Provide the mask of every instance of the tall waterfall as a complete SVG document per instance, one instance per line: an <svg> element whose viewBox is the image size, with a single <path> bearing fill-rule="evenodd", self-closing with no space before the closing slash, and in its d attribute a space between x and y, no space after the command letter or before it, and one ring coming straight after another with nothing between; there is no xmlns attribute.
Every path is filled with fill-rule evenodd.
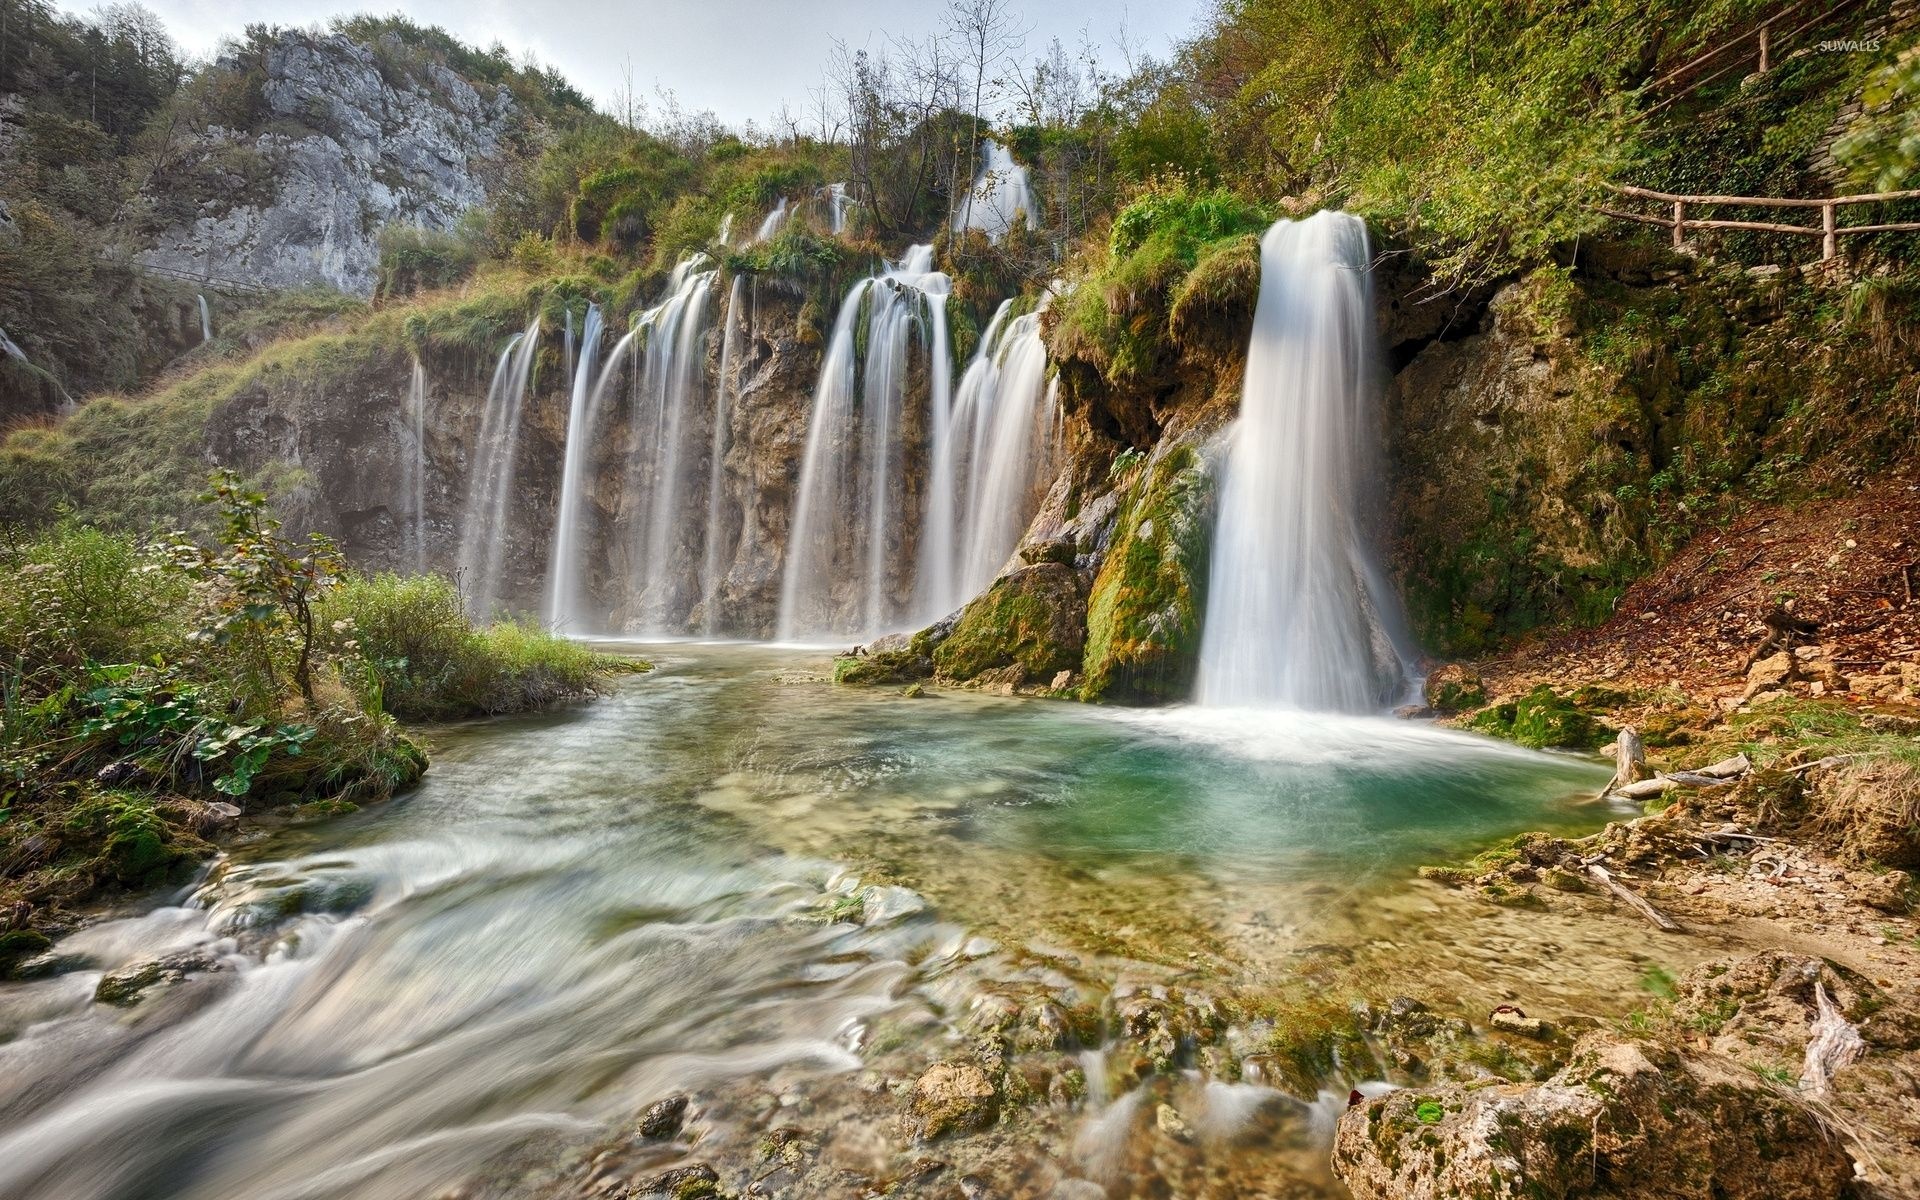
<svg viewBox="0 0 1920 1200"><path fill-rule="evenodd" d="M636 326L644 340L644 352L635 380L632 417L634 450L626 482L628 528L634 566L626 625L647 633L681 632L703 585L696 579L706 553L703 520L710 498L692 488L701 469L719 468L708 460L711 415L705 408L707 382L706 351L711 292L716 273L705 255L695 254L676 266L666 300L641 315Z"/></svg>
<svg viewBox="0 0 1920 1200"><path fill-rule="evenodd" d="M1030 227L1037 208L1027 169L1013 158L1009 150L989 138L982 142L984 164L966 198L953 214L954 232L972 229L983 231L993 241L999 241L1018 224Z"/></svg>
<svg viewBox="0 0 1920 1200"><path fill-rule="evenodd" d="M915 246L900 264L855 286L843 302L830 337L813 398L806 444L792 515L777 626L780 638L863 636L897 628L910 618L912 594L910 543L916 498L906 480L917 472L906 456L922 453L930 440L938 445L951 412L951 358L945 307L951 280L932 269L932 247ZM926 413L909 407L910 350L917 340L927 368Z"/></svg>
<svg viewBox="0 0 1920 1200"><path fill-rule="evenodd" d="M1361 712L1383 708L1403 689L1407 673L1392 633L1397 627L1397 602L1382 576L1367 538L1367 511L1377 474L1372 426L1379 389L1367 237L1363 222L1348 214L1324 210L1302 221L1280 220L1263 236L1259 298L1246 364L1240 413L1230 436L1214 544L1196 695L1202 703Z"/></svg>
<svg viewBox="0 0 1920 1200"><path fill-rule="evenodd" d="M734 385L735 363L740 338L746 277L735 275L723 319L719 368L713 387L713 410L708 466L708 496L704 534L705 544L700 577L700 607L702 632L709 636L721 632L718 611L719 589L726 559L725 480L724 464L729 445L729 391Z"/></svg>
<svg viewBox="0 0 1920 1200"><path fill-rule="evenodd" d="M422 362L416 357L413 361L406 410L413 446L405 474L408 507L411 515L411 543L414 573L424 573L426 569L426 416L426 373Z"/></svg>
<svg viewBox="0 0 1920 1200"><path fill-rule="evenodd" d="M1060 428L1056 383L1046 379L1047 355L1040 322L1051 292L1034 311L1010 318L1013 301L1004 302L996 312L958 386L950 420L936 426L918 578L919 611L924 620L935 620L951 612L991 583L1012 554L1040 502L1058 464Z"/></svg>
<svg viewBox="0 0 1920 1200"><path fill-rule="evenodd" d="M504 542L508 505L514 494L518 444L527 392L541 328L537 316L522 333L515 335L502 352L488 392L477 441L473 449L461 526L462 536L457 562L472 614L482 618L492 616L499 597L505 549Z"/></svg>
<svg viewBox="0 0 1920 1200"><path fill-rule="evenodd" d="M208 302L203 294L197 294L196 298L197 302L202 334L202 343L210 341L212 336L211 327L210 310Z"/></svg>
<svg viewBox="0 0 1920 1200"><path fill-rule="evenodd" d="M568 628L585 616L580 610L580 565L578 561L583 519L581 509L592 454L597 445L598 406L603 391L596 387L595 371L603 325L601 309L590 303L584 321L577 364L572 375L564 447L561 490L554 525L554 538L549 560L546 621L550 628Z"/></svg>

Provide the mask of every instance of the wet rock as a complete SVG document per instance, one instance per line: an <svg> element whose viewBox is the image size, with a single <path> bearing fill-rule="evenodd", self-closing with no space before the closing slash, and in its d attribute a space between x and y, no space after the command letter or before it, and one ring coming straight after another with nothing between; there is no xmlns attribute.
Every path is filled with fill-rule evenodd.
<svg viewBox="0 0 1920 1200"><path fill-rule="evenodd" d="M1020 549L1021 560L1030 565L1038 565L1044 563L1054 563L1072 566L1076 556L1075 542L1070 538L1055 538L1028 544Z"/></svg>
<svg viewBox="0 0 1920 1200"><path fill-rule="evenodd" d="M666 1139L678 1134L684 1123L689 1101L685 1095L676 1095L656 1102L645 1111L638 1122L638 1130L642 1136L651 1139Z"/></svg>
<svg viewBox="0 0 1920 1200"><path fill-rule="evenodd" d="M217 969L220 964L209 952L191 950L157 959L135 964L104 975L94 991L95 1002L117 1007L129 1008L137 1005L148 991L158 985L179 983L190 975Z"/></svg>
<svg viewBox="0 0 1920 1200"><path fill-rule="evenodd" d="M1194 1133L1175 1108L1171 1104L1161 1103L1156 1107L1155 1120L1156 1126L1162 1133L1179 1141L1191 1141Z"/></svg>
<svg viewBox="0 0 1920 1200"><path fill-rule="evenodd" d="M1410 704L1397 707L1393 710L1393 715L1396 719L1407 720L1423 720L1430 719L1438 715L1435 709L1425 705L1418 705Z"/></svg>
<svg viewBox="0 0 1920 1200"><path fill-rule="evenodd" d="M1441 713L1454 713L1476 708L1486 703L1487 699L1484 683L1478 674L1459 664L1444 664L1428 674L1423 695L1427 706Z"/></svg>
<svg viewBox="0 0 1920 1200"><path fill-rule="evenodd" d="M834 660L833 679L836 684L855 685L887 685L906 684L930 677L934 671L933 660L914 650L877 650L870 648L863 653L839 656Z"/></svg>
<svg viewBox="0 0 1920 1200"><path fill-rule="evenodd" d="M1085 636L1087 602L1080 574L1058 561L1045 560L1020 567L1006 574L964 608L950 636L932 654L939 677L963 682L1018 667L1023 679L1048 679L1080 665Z"/></svg>
<svg viewBox="0 0 1920 1200"><path fill-rule="evenodd" d="M1334 1170L1358 1200L1438 1200L1463 1196L1484 1200L1569 1200L1578 1196L1617 1200L1711 1200L1731 1196L1764 1196L1772 1200L1839 1200L1854 1174L1850 1158L1809 1110L1791 1095L1769 1086L1748 1068L1720 1056L1687 1054L1653 1043L1594 1033L1579 1044L1569 1065L1543 1083L1406 1089L1349 1108L1338 1121Z"/></svg>
<svg viewBox="0 0 1920 1200"><path fill-rule="evenodd" d="M967 1132L983 1128L997 1119L999 1111L998 1093L990 1076L979 1065L963 1062L943 1062L930 1067L914 1086L913 1111L921 1122L921 1136L930 1141L951 1132Z"/></svg>
<svg viewBox="0 0 1920 1200"><path fill-rule="evenodd" d="M1553 1035L1553 1028L1541 1018L1528 1017L1519 1007L1504 1004L1495 1009L1488 1020L1493 1029L1541 1040L1550 1039Z"/></svg>
<svg viewBox="0 0 1920 1200"><path fill-rule="evenodd" d="M22 977L25 965L50 949L52 942L47 936L37 930L27 929L12 929L0 934L0 978Z"/></svg>
<svg viewBox="0 0 1920 1200"><path fill-rule="evenodd" d="M690 1200L694 1197L719 1196L719 1177L713 1168L704 1163L695 1163L652 1175L636 1182L631 1192L632 1196L668 1196L676 1200Z"/></svg>
<svg viewBox="0 0 1920 1200"><path fill-rule="evenodd" d="M928 910L929 906L921 896L909 889L895 886L873 885L858 893L862 903L862 923L871 926L882 925L917 915Z"/></svg>
<svg viewBox="0 0 1920 1200"><path fill-rule="evenodd" d="M922 698L927 694L923 685L916 682L902 689L901 694L903 698L913 699Z"/></svg>

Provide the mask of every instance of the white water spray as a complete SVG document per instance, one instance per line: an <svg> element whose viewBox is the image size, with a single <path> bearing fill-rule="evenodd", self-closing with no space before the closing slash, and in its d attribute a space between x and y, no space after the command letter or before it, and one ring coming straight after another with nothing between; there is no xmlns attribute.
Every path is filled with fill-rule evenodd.
<svg viewBox="0 0 1920 1200"><path fill-rule="evenodd" d="M211 327L210 310L208 302L203 294L196 295L202 335L202 343L210 341L212 336Z"/></svg>
<svg viewBox="0 0 1920 1200"><path fill-rule="evenodd" d="M946 322L947 275L932 270L932 247L915 245L900 264L853 287L839 310L816 386L788 544L777 628L782 640L869 635L893 629L909 618L914 496L906 484L905 455L926 445L929 424L936 440L951 414L951 354ZM928 384L925 415L908 407L910 352L916 333L926 363ZM857 334L865 328L865 356L858 353Z"/></svg>
<svg viewBox="0 0 1920 1200"><path fill-rule="evenodd" d="M424 573L426 569L426 418L426 374L422 362L416 356L412 366L406 414L413 442L412 453L406 473L407 501L411 515L411 543L414 573Z"/></svg>
<svg viewBox="0 0 1920 1200"><path fill-rule="evenodd" d="M965 200L953 215L953 231L980 230L993 241L998 242L1017 225L1031 227L1037 207L1027 168L1016 161L1008 149L989 139L982 141L983 166Z"/></svg>
<svg viewBox="0 0 1920 1200"><path fill-rule="evenodd" d="M722 324L719 370L713 386L713 410L708 467L708 492L704 551L700 579L701 632L710 637L721 631L718 616L718 592L722 580L727 549L724 536L725 458L729 445L730 393L734 388L734 366L737 354L746 277L734 276Z"/></svg>
<svg viewBox="0 0 1920 1200"><path fill-rule="evenodd" d="M1203 704L1363 712L1384 708L1404 687L1407 673L1391 632L1397 628L1397 603L1378 568L1367 534L1367 503L1378 477L1373 427L1379 384L1365 225L1350 214L1324 211L1302 221L1278 221L1262 239L1260 294L1245 371L1242 402L1225 461L1196 694Z"/></svg>
<svg viewBox="0 0 1920 1200"><path fill-rule="evenodd" d="M1057 391L1047 377L1047 356L1039 322L1052 295L1048 292L1035 310L1013 318L1011 300L999 306L956 390L951 419L936 427L918 578L919 612L928 622L943 617L989 586L1014 552L1058 465L1059 437Z"/></svg>
<svg viewBox="0 0 1920 1200"><path fill-rule="evenodd" d="M577 367L572 374L567 424L565 432L561 491L554 524L554 539L549 561L546 621L551 629L569 628L582 617L580 606L581 586L579 556L583 519L580 511L591 457L597 445L597 403L601 389L594 387L603 322L600 307L590 304L584 320Z"/></svg>
<svg viewBox="0 0 1920 1200"><path fill-rule="evenodd" d="M503 351L492 380L470 464L457 565L467 593L470 612L477 618L492 618L499 596L504 555L507 511L515 494L518 444L526 396L541 329L537 316L522 333L516 334Z"/></svg>
<svg viewBox="0 0 1920 1200"><path fill-rule="evenodd" d="M789 216L788 199L782 196L774 207L766 216L758 228L753 239L754 243L764 243L775 237L784 227Z"/></svg>

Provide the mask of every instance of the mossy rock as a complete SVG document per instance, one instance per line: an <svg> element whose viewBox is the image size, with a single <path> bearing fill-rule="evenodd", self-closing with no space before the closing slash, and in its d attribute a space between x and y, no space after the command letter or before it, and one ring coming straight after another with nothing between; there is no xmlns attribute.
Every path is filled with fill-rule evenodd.
<svg viewBox="0 0 1920 1200"><path fill-rule="evenodd" d="M1484 684L1478 675L1457 664L1448 664L1437 668L1428 676L1425 687L1425 699L1428 706L1441 713L1453 713L1467 711L1484 705L1487 700Z"/></svg>
<svg viewBox="0 0 1920 1200"><path fill-rule="evenodd" d="M949 635L932 654L938 676L957 681L971 680L986 671L1018 665L1029 679L1045 680L1080 666L1085 641L1087 604L1079 575L1070 567L1053 560L1022 566L999 579L965 607Z"/></svg>
<svg viewBox="0 0 1920 1200"><path fill-rule="evenodd" d="M51 948L51 940L44 934L34 929L16 929L0 933L0 978L9 977L17 963L43 953Z"/></svg>
<svg viewBox="0 0 1920 1200"><path fill-rule="evenodd" d="M1085 675L1084 700L1128 703L1153 703L1181 699L1189 693L1197 665L1209 559L1215 485L1193 447L1180 445L1155 462L1137 470L1126 495L1111 546L1091 589L1083 668Z"/></svg>
<svg viewBox="0 0 1920 1200"><path fill-rule="evenodd" d="M933 661L924 654L909 648L900 650L875 650L863 655L841 655L834 660L833 679L836 684L855 685L901 685L925 679L933 675Z"/></svg>
<svg viewBox="0 0 1920 1200"><path fill-rule="evenodd" d="M1542 684L1517 700L1492 706L1475 716L1470 724L1472 728L1534 748L1592 748L1602 740L1603 729L1593 718L1568 699L1560 697L1550 686Z"/></svg>

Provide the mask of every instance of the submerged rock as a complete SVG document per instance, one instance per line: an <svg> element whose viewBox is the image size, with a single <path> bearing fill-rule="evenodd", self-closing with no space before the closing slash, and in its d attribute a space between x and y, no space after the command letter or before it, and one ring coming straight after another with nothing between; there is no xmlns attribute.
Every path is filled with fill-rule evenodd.
<svg viewBox="0 0 1920 1200"><path fill-rule="evenodd" d="M929 1141L950 1132L966 1132L983 1128L996 1120L999 1110L998 1093L990 1076L980 1066L963 1062L943 1062L930 1067L914 1085L913 1111L921 1122L921 1136Z"/></svg>
<svg viewBox="0 0 1920 1200"><path fill-rule="evenodd" d="M656 1102L645 1111L638 1122L638 1130L643 1137L654 1139L670 1138L677 1134L683 1126L689 1102L686 1095L676 1095Z"/></svg>
<svg viewBox="0 0 1920 1200"><path fill-rule="evenodd" d="M1843 1196L1854 1174L1850 1158L1805 1105L1736 1062L1714 1055L1697 1055L1610 1034L1592 1034L1579 1044L1569 1065L1543 1083L1406 1089L1353 1106L1339 1120L1333 1158L1335 1172L1359 1200L1564 1200L1582 1196L1628 1200L1709 1200L1729 1196L1766 1197L1770 1200L1826 1200Z"/></svg>

